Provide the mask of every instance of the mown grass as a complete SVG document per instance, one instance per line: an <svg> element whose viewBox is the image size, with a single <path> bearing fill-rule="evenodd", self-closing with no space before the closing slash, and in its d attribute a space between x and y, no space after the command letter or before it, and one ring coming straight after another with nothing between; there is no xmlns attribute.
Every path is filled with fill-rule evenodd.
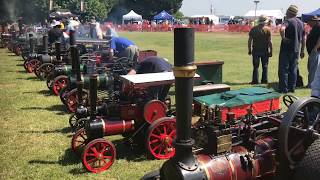
<svg viewBox="0 0 320 180"><path fill-rule="evenodd" d="M50 95L44 82L37 80L34 75L25 73L22 64L21 58L16 56L4 49L0 49L0 150L1 154L0 159L0 179L105 179L138 179L151 170L157 169L162 166L163 161L151 160L146 159L144 154L140 154L132 151L126 146L121 143L121 136L106 137L114 141L117 147L118 158L112 167L107 171L100 174L93 174L86 172L82 166L81 162L70 149L70 145L71 135L68 123L68 115L62 105L58 97ZM236 89L249 86L248 82L251 81L252 66L251 63L251 57L247 55L247 34L226 33L196 33L195 56L196 61L205 60L223 60L225 63L223 67L223 79L225 83L232 85L232 89ZM119 34L133 40L142 49L153 49L157 51L159 56L166 57L173 63L173 33L153 33L130 32ZM279 36L274 36L274 57L271 58L269 68L269 77L270 85L267 87L276 87L279 43ZM305 59L300 62L300 70L305 82L307 75L306 64L307 60ZM298 89L294 95L301 97L304 96L309 96L311 90L305 89Z"/></svg>

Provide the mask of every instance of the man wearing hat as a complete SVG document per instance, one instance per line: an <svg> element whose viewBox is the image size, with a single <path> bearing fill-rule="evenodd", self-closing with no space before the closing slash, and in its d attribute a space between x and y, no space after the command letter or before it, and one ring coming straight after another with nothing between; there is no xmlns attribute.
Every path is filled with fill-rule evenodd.
<svg viewBox="0 0 320 180"><path fill-rule="evenodd" d="M316 16L313 16L307 21L309 26L313 28L312 29L308 35L307 37L306 44L307 51L309 56L308 59L308 84L307 86L309 89L314 78L318 63L319 52L317 48L315 48L317 43L320 39L320 18Z"/></svg>
<svg viewBox="0 0 320 180"><path fill-rule="evenodd" d="M283 93L294 92L296 87L298 63L299 55L302 59L304 56L305 39L304 30L304 26L303 22L296 17L298 13L298 7L294 5L290 5L286 13L286 19L283 24L280 31L281 39L282 37L279 58L278 76L279 78L279 92Z"/></svg>
<svg viewBox="0 0 320 180"><path fill-rule="evenodd" d="M252 57L253 68L252 79L251 84L258 84L259 82L259 68L260 60L261 58L262 68L262 74L261 83L268 83L268 65L269 59L272 55L272 48L271 33L270 29L266 26L268 19L265 15L261 15L258 20L258 25L252 28L250 32L249 31L248 48L248 54L253 56Z"/></svg>
<svg viewBox="0 0 320 180"><path fill-rule="evenodd" d="M61 29L60 30L61 24L59 21L56 21L54 20L51 25L52 27L53 28L49 30L48 34L48 38L49 44L52 44L58 41L58 42L62 42L61 41L63 37L63 33Z"/></svg>

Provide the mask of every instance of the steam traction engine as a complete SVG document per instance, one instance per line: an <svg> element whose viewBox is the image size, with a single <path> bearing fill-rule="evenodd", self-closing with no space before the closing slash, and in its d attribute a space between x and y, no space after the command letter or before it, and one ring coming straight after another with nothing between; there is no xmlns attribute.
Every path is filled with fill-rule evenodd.
<svg viewBox="0 0 320 180"><path fill-rule="evenodd" d="M151 97L147 89L151 86L159 86L171 84L175 78L171 71L166 73L158 73L131 75L125 75L120 77L124 85L120 94L115 94L101 105L96 108L96 103L97 75L92 75L90 81L90 118L85 121L85 127L77 131L72 140L72 148L77 154L81 154L82 161L87 170L94 172L100 172L109 168L115 160L116 154L115 145L102 137L106 136L122 134L130 144L135 144L140 147L144 147L150 156L157 159L167 159L173 156L175 151L172 146L172 142L175 137L175 119L167 116L171 113L167 112L170 107L170 101L162 102ZM98 110L101 116L96 116Z"/></svg>
<svg viewBox="0 0 320 180"><path fill-rule="evenodd" d="M282 114L279 113L279 99L275 94L268 97L268 101L262 100L252 105L256 107L239 105L243 103L243 99L234 99L234 95L248 95L248 89L240 92L200 97L195 98L196 103L192 107L192 88L193 76L196 69L193 65L193 50L194 34L193 29L185 28L175 28L175 62L174 66L176 99L176 138L173 143L175 154L171 159L165 162L160 170L145 175L142 179L196 179L219 179L223 180L234 179L308 179L317 180L320 173L319 163L320 142L319 138L320 108L320 100L310 97L297 100L290 105L288 111ZM261 93L261 89L255 89L255 93ZM234 104L228 104L231 98ZM195 140L191 139L193 133Z"/></svg>

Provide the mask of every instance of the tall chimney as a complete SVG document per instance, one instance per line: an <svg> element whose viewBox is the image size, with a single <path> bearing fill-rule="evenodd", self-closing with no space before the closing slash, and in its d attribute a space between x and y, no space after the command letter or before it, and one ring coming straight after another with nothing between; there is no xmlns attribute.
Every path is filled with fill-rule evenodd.
<svg viewBox="0 0 320 180"><path fill-rule="evenodd" d="M80 67L77 66L81 66L79 64L79 59L77 55L77 48L75 42L75 37L74 32L72 29L70 32L70 45L71 61L72 71L71 71L73 75L78 74L77 70L78 71L79 71L80 74Z"/></svg>
<svg viewBox="0 0 320 180"><path fill-rule="evenodd" d="M90 87L89 91L90 95L90 119L93 120L97 117L95 117L96 113L96 109L97 95L97 74L94 74L90 76Z"/></svg>
<svg viewBox="0 0 320 180"><path fill-rule="evenodd" d="M29 34L29 42L30 52L33 53L34 53L35 46L33 36L33 34Z"/></svg>
<svg viewBox="0 0 320 180"><path fill-rule="evenodd" d="M61 59L61 43L60 42L56 42L55 45L56 58L59 62Z"/></svg>
<svg viewBox="0 0 320 180"><path fill-rule="evenodd" d="M196 68L194 64L194 28L174 28L174 66L173 70L175 78L176 106L176 122L177 136L174 145L176 152L173 158L165 162L161 169L160 173L161 179L169 180L172 179L203 179L204 175L201 171L198 163L192 152L193 141L191 138L191 122L192 112L193 90L193 78L195 74Z"/></svg>
<svg viewBox="0 0 320 180"><path fill-rule="evenodd" d="M48 36L46 33L43 37L43 46L44 50L43 48L43 53L47 55L48 53Z"/></svg>

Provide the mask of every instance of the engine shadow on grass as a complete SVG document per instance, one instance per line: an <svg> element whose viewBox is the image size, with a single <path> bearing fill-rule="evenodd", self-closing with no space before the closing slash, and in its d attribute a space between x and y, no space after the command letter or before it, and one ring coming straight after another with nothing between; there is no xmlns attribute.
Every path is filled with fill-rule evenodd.
<svg viewBox="0 0 320 180"><path fill-rule="evenodd" d="M54 105L47 107L43 108L45 107L24 107L20 109L22 110L45 110L54 112L58 115L65 115L70 113L68 112L63 104L58 104L60 105Z"/></svg>
<svg viewBox="0 0 320 180"><path fill-rule="evenodd" d="M21 93L23 94L32 94L36 93L46 96L52 96L53 95L50 90L43 90L39 91L31 91Z"/></svg>
<svg viewBox="0 0 320 180"><path fill-rule="evenodd" d="M39 164L43 165L54 164L58 164L62 166L67 166L77 164L81 162L81 160L70 148L64 151L66 152L61 156L60 156L58 161L47 160L43 160L39 159L31 160L27 163L31 164Z"/></svg>
<svg viewBox="0 0 320 180"><path fill-rule="evenodd" d="M34 134L46 134L57 133L66 134L71 133L71 128L69 127L65 127L65 128L53 130L46 130L42 131L28 130L19 131L19 133L24 133L29 134L27 133ZM72 136L71 134L70 137Z"/></svg>
<svg viewBox="0 0 320 180"><path fill-rule="evenodd" d="M39 79L35 76L29 76L31 77L21 78L15 78L18 80L26 80L39 81ZM22 70L20 71L15 71L21 73L25 73L27 72Z"/></svg>

